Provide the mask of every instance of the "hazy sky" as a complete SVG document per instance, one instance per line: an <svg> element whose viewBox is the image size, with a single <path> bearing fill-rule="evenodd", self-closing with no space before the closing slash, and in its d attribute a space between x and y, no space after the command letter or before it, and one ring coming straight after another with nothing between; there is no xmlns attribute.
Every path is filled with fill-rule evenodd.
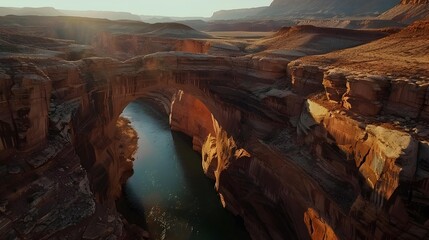
<svg viewBox="0 0 429 240"><path fill-rule="evenodd" d="M214 11L226 9L245 8L263 6L268 6L273 0L1 0L0 5L2 7L43 7L50 6L58 9L77 10L93 10L116 11L121 11L130 12L136 14L152 15L175 16L202 16L206 17L211 16Z"/></svg>

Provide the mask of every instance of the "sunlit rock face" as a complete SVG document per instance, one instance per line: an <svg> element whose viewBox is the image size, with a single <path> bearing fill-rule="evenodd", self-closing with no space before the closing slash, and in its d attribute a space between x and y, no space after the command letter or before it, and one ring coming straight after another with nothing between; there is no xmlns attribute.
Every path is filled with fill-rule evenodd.
<svg viewBox="0 0 429 240"><path fill-rule="evenodd" d="M201 152L206 136L214 133L213 124L211 117L211 113L207 107L201 101L194 97L189 95L182 91L179 91L174 97L171 103L170 122L171 129L174 130L184 132L189 135L193 137L193 146L194 150Z"/></svg>
<svg viewBox="0 0 429 240"><path fill-rule="evenodd" d="M321 218L317 212L310 208L305 214L304 216L304 220L308 228L309 233L312 239L331 239L335 240L340 239L336 235L334 230L328 225L326 223L323 218Z"/></svg>
<svg viewBox="0 0 429 240"><path fill-rule="evenodd" d="M288 217L288 213L276 207L279 200L275 192L282 188L276 178L270 174L276 174L268 167L264 166L264 162L253 156L245 149L239 146L245 142L240 143L223 128L208 108L199 100L185 92L180 91L172 100L172 110L170 114L172 129L181 131L193 137L194 148L201 152L203 170L207 176L215 180L215 188L219 192L220 200L225 207L235 214L243 217L246 226L253 238L258 239L282 238L286 236L290 238L298 237L292 226L292 220ZM216 110L217 118L232 122L241 121L245 119L238 110L224 105L221 109ZM252 135L252 131L241 133L246 128L239 127L237 139ZM266 220L271 223L266 230L255 227L266 224ZM250 119L246 121L255 121Z"/></svg>
<svg viewBox="0 0 429 240"><path fill-rule="evenodd" d="M342 212L347 214L338 221L326 207L315 208L323 222L336 229L356 229L356 231L344 231L342 236L335 230L337 237L349 239L362 238L373 238L378 239L389 236L394 232L404 238L417 239L425 238L427 231L427 216L421 218L414 218L419 210L415 206L426 208L428 203L427 186L421 183L429 181L421 177L421 172L427 172L425 144L428 135L427 128L426 103L428 85L425 72L419 72L420 64L415 68L410 69L410 64L403 59L399 59L390 65L378 64L390 58L396 52L411 47L407 40L411 33L422 33L413 35L413 47L421 45L424 50L427 28L427 22L421 22L413 25L399 33L385 39L374 42L366 46L318 57L311 57L293 62L289 66L292 88L294 92L314 93L307 100L297 125L299 135L317 157L320 165L334 176L346 181L353 186L353 191L342 191L344 195L335 202L343 204ZM364 61L367 53L377 54L377 50L380 57L377 64ZM423 229L419 234L407 232L410 223L415 229ZM384 227L377 224L374 230L367 230L376 221ZM416 198L416 192L426 200L421 201ZM388 47L394 42L399 43L395 48ZM350 220L356 216L360 216L358 221ZM310 86L303 90L302 83ZM422 66L427 66L427 62L421 61ZM353 64L346 59L353 59Z"/></svg>

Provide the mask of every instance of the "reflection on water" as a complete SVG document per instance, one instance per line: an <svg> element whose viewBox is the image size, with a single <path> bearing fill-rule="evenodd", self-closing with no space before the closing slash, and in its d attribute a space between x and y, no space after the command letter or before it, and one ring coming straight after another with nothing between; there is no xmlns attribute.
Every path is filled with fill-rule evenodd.
<svg viewBox="0 0 429 240"><path fill-rule="evenodd" d="M192 239L198 240L225 239L250 239L240 221L222 207L214 188L214 183L204 176L201 165L201 159L199 154L192 150L191 140L182 134L171 131L168 124L168 118L151 107L151 105L142 101L137 101L128 105L122 114L131 120L132 124L139 136L138 149L134 166L134 175L128 180L124 190L130 210L124 215L134 214L134 220L141 225L145 224L153 239L169 239L173 240Z"/></svg>

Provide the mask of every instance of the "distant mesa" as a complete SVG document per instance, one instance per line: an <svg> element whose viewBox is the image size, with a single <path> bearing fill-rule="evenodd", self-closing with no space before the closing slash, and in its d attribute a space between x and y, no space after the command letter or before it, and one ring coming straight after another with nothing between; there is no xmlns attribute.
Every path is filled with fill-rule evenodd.
<svg viewBox="0 0 429 240"><path fill-rule="evenodd" d="M216 20L220 18L220 16L225 19L239 19L243 18L254 19L261 19L268 18L272 19L287 18L316 18L339 17L360 17L375 16L391 8L400 2L399 0L395 1L389 0L373 0L369 1L353 0L274 0L270 6L259 8L222 11L214 13L212 19Z"/></svg>
<svg viewBox="0 0 429 240"><path fill-rule="evenodd" d="M226 10L222 10L214 12L210 20L225 20L240 19L253 18L259 14L259 13L268 8L269 7L260 7L256 8L250 8L240 9Z"/></svg>
<svg viewBox="0 0 429 240"><path fill-rule="evenodd" d="M29 8L31 7L18 8L0 7L0 14L1 16L12 15L26 15L47 16L61 16L66 15L53 7Z"/></svg>
<svg viewBox="0 0 429 240"><path fill-rule="evenodd" d="M322 54L342 49L356 46L385 37L390 34L389 32L378 30L380 31L370 30L357 30L334 28L322 28L309 25L298 25L300 26L284 27L274 34L257 41L252 45L247 48L250 52L251 49L265 48L265 50L256 55L260 55L274 57L283 57L292 60L308 55Z"/></svg>
<svg viewBox="0 0 429 240"><path fill-rule="evenodd" d="M138 15L132 14L128 12L123 12L103 11L76 11L64 10L60 10L64 15L69 16L85 17L98 18L103 18L111 20L130 20L141 21L141 19Z"/></svg>
<svg viewBox="0 0 429 240"><path fill-rule="evenodd" d="M254 19L280 19L303 18L351 17L359 17L376 16L382 13L400 3L399 0L394 1L390 0L373 0L369 1L353 0L274 0L270 6L264 6L253 8L226 10L221 10L213 13L212 18L192 17L178 17L138 15L127 12L97 11L83 11L61 10L50 7L34 8L14 8L0 7L0 16L11 15L28 15L51 16L70 16L100 18L112 20L126 20L143 21L151 23L196 20L212 21L221 20ZM417 0L413 1L409 0L407 1L402 1L402 4L415 3L421 4L427 2L427 0Z"/></svg>
<svg viewBox="0 0 429 240"><path fill-rule="evenodd" d="M141 21L149 23L178 22L190 26L197 30L206 31L278 31L282 26L304 25L312 25L320 27L328 27L358 29L373 29L391 27L403 27L416 20L429 18L429 0L373 0L369 1L353 0L274 0L269 6L242 9L222 10L214 12L210 18L196 17L181 17L138 15L125 12L99 11L81 11L61 10L50 7L34 8L12 8L0 7L0 16L13 15L60 16L70 16L96 18L115 20L124 20ZM157 32L163 37L169 34ZM178 36L177 30L172 36Z"/></svg>
<svg viewBox="0 0 429 240"><path fill-rule="evenodd" d="M31 8L31 7L20 8L0 7L0 16L14 15L21 16L27 15L42 16L69 16L84 17L99 18L103 18L111 20L130 20L141 21L141 18L137 15L132 14L127 12L100 11L80 11L64 10L60 10L50 7Z"/></svg>
<svg viewBox="0 0 429 240"><path fill-rule="evenodd" d="M144 32L146 36L166 37L179 38L213 38L210 35L196 30L186 25L178 23L156 23L152 25L153 30L149 32Z"/></svg>

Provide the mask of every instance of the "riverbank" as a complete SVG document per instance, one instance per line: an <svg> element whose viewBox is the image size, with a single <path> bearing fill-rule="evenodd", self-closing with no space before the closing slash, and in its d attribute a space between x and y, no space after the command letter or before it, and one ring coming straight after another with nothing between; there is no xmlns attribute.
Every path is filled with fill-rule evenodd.
<svg viewBox="0 0 429 240"><path fill-rule="evenodd" d="M134 168L134 173L128 180L124 187L124 198L121 198L118 204L118 210L132 223L148 229L152 239L172 239L176 240L185 239L250 239L244 228L242 221L223 208L218 195L214 188L214 182L205 176L201 164L201 154L192 149L192 139L181 133L171 131L167 116L159 111L157 107L149 103L139 100L129 104L123 112L122 116L130 120L132 126L138 134L138 148L135 155Z"/></svg>

